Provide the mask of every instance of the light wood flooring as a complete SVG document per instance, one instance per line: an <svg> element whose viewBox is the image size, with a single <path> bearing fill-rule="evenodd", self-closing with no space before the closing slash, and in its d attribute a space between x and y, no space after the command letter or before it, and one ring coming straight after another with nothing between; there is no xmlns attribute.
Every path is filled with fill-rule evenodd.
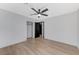
<svg viewBox="0 0 79 59"><path fill-rule="evenodd" d="M76 47L69 45L61 43L54 41L40 38L36 38L38 39L28 39L27 41L13 45L8 47L2 48L0 50L0 55L79 55L79 51Z"/></svg>

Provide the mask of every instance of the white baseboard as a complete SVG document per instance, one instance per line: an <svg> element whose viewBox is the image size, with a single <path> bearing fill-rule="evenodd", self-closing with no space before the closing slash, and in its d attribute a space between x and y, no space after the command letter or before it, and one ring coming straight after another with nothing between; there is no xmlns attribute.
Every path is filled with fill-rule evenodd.
<svg viewBox="0 0 79 59"><path fill-rule="evenodd" d="M60 43L61 43L72 46L77 48L77 45L74 45L63 42L55 40L52 40ZM46 38L44 39L51 40L53 39ZM79 48L79 47L78 46L78 48Z"/></svg>
<svg viewBox="0 0 79 59"><path fill-rule="evenodd" d="M14 45L15 44L16 44L26 41L28 39L22 39L24 40L12 41L12 42L8 44L4 44L0 46L0 48L3 48Z"/></svg>
<svg viewBox="0 0 79 59"><path fill-rule="evenodd" d="M79 49L79 46L76 47Z"/></svg>

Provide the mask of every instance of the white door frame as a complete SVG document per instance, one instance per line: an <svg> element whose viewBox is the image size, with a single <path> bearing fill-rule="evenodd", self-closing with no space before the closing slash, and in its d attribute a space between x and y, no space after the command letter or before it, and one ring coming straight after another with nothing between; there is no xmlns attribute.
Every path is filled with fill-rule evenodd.
<svg viewBox="0 0 79 59"><path fill-rule="evenodd" d="M33 23L32 32L31 30L32 34L32 38L35 38L35 22L30 21L26 21L29 22ZM44 27L44 21L40 21L40 22L42 25L42 38L44 38L44 29L45 25ZM28 35L28 29L27 31L27 35ZM27 26L28 26L28 25L27 24ZM29 37L27 37L27 38L28 38Z"/></svg>
<svg viewBox="0 0 79 59"><path fill-rule="evenodd" d="M42 22L37 22L42 24L42 38L44 38L44 29L45 25L44 27L44 21L40 21ZM35 21L34 23L34 35L33 33L35 39Z"/></svg>

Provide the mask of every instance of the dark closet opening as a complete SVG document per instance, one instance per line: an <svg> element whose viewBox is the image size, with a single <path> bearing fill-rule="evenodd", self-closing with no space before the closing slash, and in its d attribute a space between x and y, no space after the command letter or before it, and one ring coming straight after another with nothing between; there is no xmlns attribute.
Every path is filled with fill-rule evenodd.
<svg viewBox="0 0 79 59"><path fill-rule="evenodd" d="M42 36L42 23L40 22L35 22L35 38L39 38L38 37Z"/></svg>

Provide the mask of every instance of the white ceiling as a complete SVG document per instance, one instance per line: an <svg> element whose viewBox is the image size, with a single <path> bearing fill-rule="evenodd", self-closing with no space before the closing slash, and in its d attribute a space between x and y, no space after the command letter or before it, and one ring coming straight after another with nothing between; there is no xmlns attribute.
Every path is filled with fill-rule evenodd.
<svg viewBox="0 0 79 59"><path fill-rule="evenodd" d="M12 12L22 15L32 18L38 19L37 18L37 16L33 16L29 15L34 13L34 11L29 8L35 7L34 8L36 9L43 8L47 8L50 10L45 13L49 15L48 17L53 17L56 16L62 15L68 13L73 12L79 9L79 3L30 3L26 4L22 3L0 3L0 9L2 9ZM42 15L41 19L46 18L48 18L44 16L43 17Z"/></svg>
<svg viewBox="0 0 79 59"><path fill-rule="evenodd" d="M0 3L0 9L2 9L15 13L22 15L26 15L26 14L25 10L26 12L25 4L24 3Z"/></svg>
<svg viewBox="0 0 79 59"><path fill-rule="evenodd" d="M77 3L49 3L45 4L41 3L37 4L39 3L33 3L35 4L31 3L32 4L28 4L28 6L33 7L37 9L42 8L48 8L49 10L49 11L45 13L49 15L48 17L52 17L62 15L68 13L73 12L79 9L79 4ZM35 12L30 9L27 10L29 11L28 14L33 14ZM35 16L30 16L33 18L38 18ZM43 18L48 18L44 16L45 17L40 17Z"/></svg>

